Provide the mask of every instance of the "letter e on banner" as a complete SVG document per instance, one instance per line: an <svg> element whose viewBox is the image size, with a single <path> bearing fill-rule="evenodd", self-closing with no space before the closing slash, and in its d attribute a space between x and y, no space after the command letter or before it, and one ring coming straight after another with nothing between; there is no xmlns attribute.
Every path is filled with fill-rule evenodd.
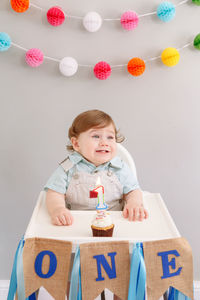
<svg viewBox="0 0 200 300"><path fill-rule="evenodd" d="M181 256L180 255L177 250L169 250L171 251L160 252L156 254L159 256L161 256L162 260L163 276L161 277L162 279L174 276L179 276L182 269L182 267L179 267L177 271L173 272L170 272L170 266L174 271L176 268L176 261L174 257L169 262L169 255L173 255L177 257Z"/></svg>
<svg viewBox="0 0 200 300"><path fill-rule="evenodd" d="M173 287L192 300L193 300L193 265L192 250L187 240L182 237L177 238L160 240L156 241L143 242L144 256L146 270L147 292L148 300L152 300L159 299L170 286Z"/></svg>

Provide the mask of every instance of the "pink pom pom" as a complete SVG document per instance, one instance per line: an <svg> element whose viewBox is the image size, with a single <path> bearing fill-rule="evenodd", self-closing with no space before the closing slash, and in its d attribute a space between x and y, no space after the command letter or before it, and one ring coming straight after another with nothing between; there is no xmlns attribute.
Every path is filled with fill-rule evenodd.
<svg viewBox="0 0 200 300"><path fill-rule="evenodd" d="M94 73L97 78L101 80L104 80L108 78L111 74L111 68L109 64L103 61L102 61L98 63L97 63L94 68Z"/></svg>
<svg viewBox="0 0 200 300"><path fill-rule="evenodd" d="M123 28L129 31L130 30L132 30L137 27L139 20L139 18L137 14L133 11L126 11L126 12L122 14L121 19L121 24Z"/></svg>
<svg viewBox="0 0 200 300"><path fill-rule="evenodd" d="M61 25L64 21L65 19L65 15L61 8L56 6L51 8L50 8L47 13L47 19L49 23L53 26L57 26Z"/></svg>
<svg viewBox="0 0 200 300"><path fill-rule="evenodd" d="M26 62L29 66L34 67L38 67L41 63L42 65L43 59L43 54L40 49L35 48L33 48L31 49L26 52L26 57L25 55Z"/></svg>

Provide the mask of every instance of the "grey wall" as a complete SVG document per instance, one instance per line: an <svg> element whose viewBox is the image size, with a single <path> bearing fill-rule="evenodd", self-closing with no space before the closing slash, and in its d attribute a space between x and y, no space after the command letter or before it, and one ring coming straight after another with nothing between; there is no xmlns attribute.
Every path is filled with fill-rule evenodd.
<svg viewBox="0 0 200 300"><path fill-rule="evenodd" d="M57 63L46 60L41 67L34 69L28 67L24 61L24 52L13 47L4 53L0 53L1 145L1 180L1 200L0 219L1 225L0 254L1 260L0 279L9 279L13 258L18 241L25 231L37 199L39 192L59 161L65 157L65 147L68 127L75 116L84 110L96 108L104 110L112 115L117 125L126 137L125 145L134 157L142 189L154 192L160 192L181 234L188 239L193 249L195 266L195 280L200 279L200 270L199 213L200 209L198 176L200 164L199 155L200 146L199 137L199 117L200 108L199 95L200 52L191 47L182 51L180 62L175 68L167 68L158 60L147 64L147 68L143 76L134 79L123 68L115 70L108 80L100 81L93 77L92 70L81 68L74 77L66 78L59 73ZM44 14L32 8L22 15L12 11L7 0L0 0L0 30L8 33L14 42L26 48L38 47L48 56L59 58L66 56L75 57L80 64L94 64L100 60L104 60L114 64L126 63L132 57L139 56L145 59L159 55L163 49L169 46L179 47L191 41L200 30L200 7L188 3L178 8L176 17L172 22L164 24L152 16L141 19L139 27L133 32L124 32L117 22L104 24L99 32L91 34L82 29L81 22L76 20L66 21L60 28L54 28L47 24ZM33 0L33 3L49 8L53 5L59 5L71 14L82 15L89 11L96 10L105 18L119 16L125 9L132 9L140 13L150 12L155 10L159 0L145 1L137 0L133 2L129 0L87 0L81 1L69 0L64 3L60 0L51 0L45 1Z"/></svg>

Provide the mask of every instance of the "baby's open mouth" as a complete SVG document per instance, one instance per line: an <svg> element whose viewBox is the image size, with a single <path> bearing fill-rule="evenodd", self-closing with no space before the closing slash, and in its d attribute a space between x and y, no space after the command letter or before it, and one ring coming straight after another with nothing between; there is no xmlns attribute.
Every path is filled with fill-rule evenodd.
<svg viewBox="0 0 200 300"><path fill-rule="evenodd" d="M105 153L109 153L109 150L96 150L96 152Z"/></svg>

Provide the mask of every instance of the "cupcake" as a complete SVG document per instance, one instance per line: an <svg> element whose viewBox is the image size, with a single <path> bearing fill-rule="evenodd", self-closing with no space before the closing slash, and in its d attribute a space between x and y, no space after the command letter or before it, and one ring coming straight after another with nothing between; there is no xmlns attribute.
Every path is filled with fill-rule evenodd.
<svg viewBox="0 0 200 300"><path fill-rule="evenodd" d="M114 225L111 218L110 214L106 211L102 210L97 210L96 214L93 219L92 222L91 229L92 227L93 236L96 237L112 237L113 233Z"/></svg>

